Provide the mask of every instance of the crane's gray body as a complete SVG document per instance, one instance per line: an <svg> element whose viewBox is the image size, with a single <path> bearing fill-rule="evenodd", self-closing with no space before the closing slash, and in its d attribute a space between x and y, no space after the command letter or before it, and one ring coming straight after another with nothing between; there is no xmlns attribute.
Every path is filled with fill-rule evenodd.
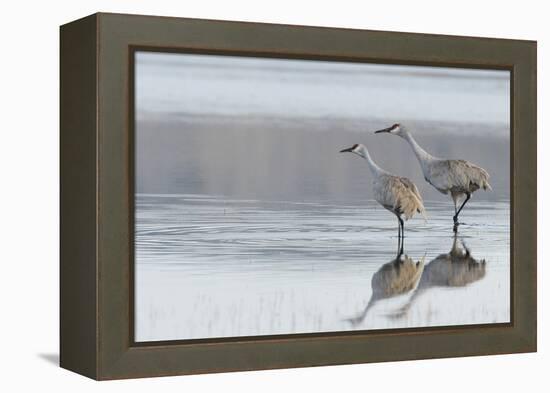
<svg viewBox="0 0 550 393"><path fill-rule="evenodd" d="M426 181L443 194L448 194L449 192L453 195L472 193L481 188L485 190L490 189L489 178L487 171L480 167L465 160L453 160L433 159L421 165L424 175Z"/></svg>
<svg viewBox="0 0 550 393"><path fill-rule="evenodd" d="M386 209L407 219L411 218L416 213L424 213L424 208L422 198L416 186L412 181L407 178L387 174L383 174L373 178L373 191L375 200L381 204Z"/></svg>

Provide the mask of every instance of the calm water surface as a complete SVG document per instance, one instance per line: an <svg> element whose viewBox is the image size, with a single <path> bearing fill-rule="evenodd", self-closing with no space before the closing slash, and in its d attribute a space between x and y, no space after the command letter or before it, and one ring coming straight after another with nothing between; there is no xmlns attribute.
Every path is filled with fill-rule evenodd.
<svg viewBox="0 0 550 393"><path fill-rule="evenodd" d="M437 202L425 201L429 219L415 218L406 223L405 255L396 260L397 242L397 222L393 216L374 202L354 203L309 203L236 200L204 195L161 195L141 194L136 197L136 341L146 341L319 332L508 322L510 314L509 201L477 201L473 198L461 215L462 226L456 239L452 232L452 202L443 197Z"/></svg>

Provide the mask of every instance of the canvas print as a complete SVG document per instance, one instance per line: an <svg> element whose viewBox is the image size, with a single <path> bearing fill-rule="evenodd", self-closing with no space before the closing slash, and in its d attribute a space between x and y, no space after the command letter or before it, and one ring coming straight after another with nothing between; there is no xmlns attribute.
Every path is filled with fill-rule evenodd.
<svg viewBox="0 0 550 393"><path fill-rule="evenodd" d="M510 323L510 71L499 70L269 58L243 56L137 51L134 55L135 224L134 231L134 335L137 342L201 339Z"/></svg>

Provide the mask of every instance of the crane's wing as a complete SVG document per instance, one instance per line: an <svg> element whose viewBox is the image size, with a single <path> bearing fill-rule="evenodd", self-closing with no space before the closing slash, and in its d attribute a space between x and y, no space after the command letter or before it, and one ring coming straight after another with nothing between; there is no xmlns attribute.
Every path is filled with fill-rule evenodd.
<svg viewBox="0 0 550 393"><path fill-rule="evenodd" d="M381 178L377 184L375 196L378 202L394 211L399 212L404 215L406 219L411 218L416 212L421 213L425 218L424 214L425 210L421 196L415 184L407 178L389 175Z"/></svg>
<svg viewBox="0 0 550 393"><path fill-rule="evenodd" d="M473 192L480 188L492 190L489 181L489 175L487 171L480 167L465 160L439 160L429 166L429 182L437 189L444 193L455 188L464 191Z"/></svg>
<svg viewBox="0 0 550 393"><path fill-rule="evenodd" d="M406 190L400 198L399 203L402 207L402 210L407 218L409 218L416 212L420 213L426 220L425 209L423 204L423 200L417 187L410 179L403 177L397 177L398 181L404 186Z"/></svg>
<svg viewBox="0 0 550 393"><path fill-rule="evenodd" d="M405 177L398 177L399 181L403 184L404 184L406 188L412 192L420 202L422 204L423 204L423 200L418 189L414 183L409 179Z"/></svg>

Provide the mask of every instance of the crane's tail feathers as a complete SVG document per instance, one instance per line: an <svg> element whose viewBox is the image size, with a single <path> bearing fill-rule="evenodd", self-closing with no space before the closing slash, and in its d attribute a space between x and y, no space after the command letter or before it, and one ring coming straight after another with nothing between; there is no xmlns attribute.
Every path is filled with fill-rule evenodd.
<svg viewBox="0 0 550 393"><path fill-rule="evenodd" d="M423 218L425 223L427 222L427 217L426 210L424 206L422 198L421 199L420 195L416 196L415 194L415 198L417 203L417 212L422 215Z"/></svg>
<svg viewBox="0 0 550 393"><path fill-rule="evenodd" d="M428 219L425 208L421 208L423 209L418 209L418 213L420 213L421 214L423 218L425 223L427 223Z"/></svg>
<svg viewBox="0 0 550 393"><path fill-rule="evenodd" d="M490 174L484 169L476 166L474 166L478 173L477 177L481 180L476 183L480 184L482 189L487 190L492 190L492 188L489 183Z"/></svg>

